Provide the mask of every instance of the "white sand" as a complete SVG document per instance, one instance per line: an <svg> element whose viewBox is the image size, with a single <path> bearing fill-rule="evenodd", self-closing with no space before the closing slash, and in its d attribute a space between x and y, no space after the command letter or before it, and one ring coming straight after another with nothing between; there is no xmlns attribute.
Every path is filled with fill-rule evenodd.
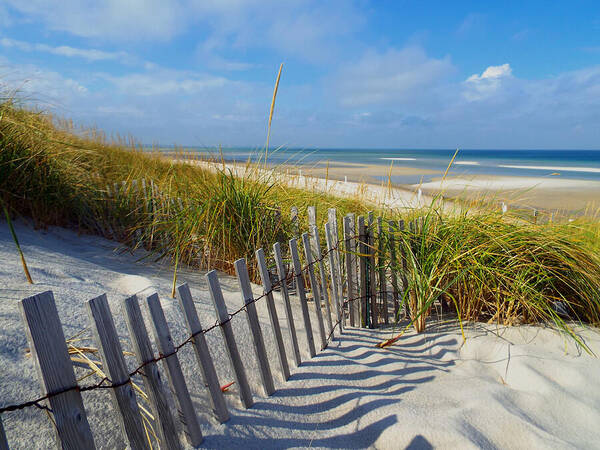
<svg viewBox="0 0 600 450"><path fill-rule="evenodd" d="M243 314L233 320L234 328L254 391L256 405L244 411L235 391L226 396L233 416L227 424L218 424L209 413L206 392L189 349L180 352L184 371L202 424L206 448L280 448L284 447L385 448L597 448L600 437L600 361L580 351L553 330L537 327L499 328L475 324L467 330L468 338L465 344L455 326L436 326L423 335L408 334L389 350L373 347L390 332L351 329L311 361L307 358L303 330L298 330L305 363L293 370L291 379L284 383L280 378L264 304L257 303L278 390L270 399L263 396ZM143 294L159 291L176 343L184 338L181 315L175 301L169 298L171 272L162 265L135 262L142 255L116 254L113 242L60 229L38 232L21 224L16 227L36 285L27 286L5 222L0 227L0 404L24 401L40 394L32 361L24 356L26 341L17 306L18 299L49 289L54 291L65 334L70 337L89 324L83 302L106 291L123 343L129 349L128 339L119 305L123 298L144 289ZM7 414L2 417L11 448L47 448L54 443L49 421L41 410ZM107 391L83 393L94 435L103 448L123 448ZM189 282L204 326L214 323L215 317L202 274L184 270L179 277ZM220 334L217 329L206 335L222 382L232 381ZM242 304L234 279L222 276L226 300L231 310ZM600 355L600 335L594 330L581 330L586 342ZM301 323L297 302L294 298L295 323ZM283 309L278 301L281 323L285 327Z"/></svg>
<svg viewBox="0 0 600 450"><path fill-rule="evenodd" d="M529 189L533 188L538 189L553 189L576 190L583 189L587 190L594 187L598 187L598 192L600 192L600 182L587 180L582 180L568 179L557 177L528 177L506 176L466 176L447 178L445 181L439 180L421 184L422 189L445 190L508 190Z"/></svg>

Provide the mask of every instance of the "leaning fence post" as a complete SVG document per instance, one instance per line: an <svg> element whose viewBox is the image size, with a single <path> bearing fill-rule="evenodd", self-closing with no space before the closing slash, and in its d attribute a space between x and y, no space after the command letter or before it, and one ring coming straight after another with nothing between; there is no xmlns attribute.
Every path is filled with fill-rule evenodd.
<svg viewBox="0 0 600 450"><path fill-rule="evenodd" d="M362 327L367 327L369 323L368 316L368 276L367 251L368 251L366 242L367 238L365 226L365 221L363 216L359 216L357 222L358 222L359 242L359 264L360 286L360 321Z"/></svg>
<svg viewBox="0 0 600 450"><path fill-rule="evenodd" d="M0 450L9 450L8 443L5 433L1 417L0 418Z"/></svg>
<svg viewBox="0 0 600 450"><path fill-rule="evenodd" d="M379 275L379 287L383 318L385 326L389 324L389 312L387 294L386 273L384 248L384 240L385 236L383 230L383 220L381 216L378 216L377 223L378 232L377 230L378 242L378 256L377 260Z"/></svg>
<svg viewBox="0 0 600 450"><path fill-rule="evenodd" d="M299 212L297 206L292 206L291 209L290 220L291 218L292 237L297 239L299 236L299 232L300 228L299 223ZM296 280L294 276L291 281L292 285L292 289L295 290L296 288Z"/></svg>
<svg viewBox="0 0 600 450"><path fill-rule="evenodd" d="M314 206L307 206L308 223L308 227L311 239L312 239L311 248L314 256L316 253L316 246L317 242L313 232L315 226L317 228L316 207Z"/></svg>
<svg viewBox="0 0 600 450"><path fill-rule="evenodd" d="M397 226L395 221L389 219L388 223L389 229L389 238L390 260L391 273L392 291L394 306L394 321L398 321L399 299L398 276L398 263L396 253L396 240Z"/></svg>
<svg viewBox="0 0 600 450"><path fill-rule="evenodd" d="M377 286L375 264L375 249L374 226L374 220L373 213L371 210L368 214L367 237L369 255L368 262L369 268L368 272L369 280L369 290L368 294L370 298L370 314L371 318L370 323L370 328L375 328L378 324L378 315L377 294L376 296Z"/></svg>
<svg viewBox="0 0 600 450"><path fill-rule="evenodd" d="M292 205L291 209L290 220L291 218L292 231L293 237L298 237L299 233L299 212L297 207Z"/></svg>
<svg viewBox="0 0 600 450"><path fill-rule="evenodd" d="M290 372L288 362L280 326L278 317L273 297L273 289L271 283L270 274L267 267L264 251L262 248L256 251L256 255L259 271L263 286L263 295L266 295L266 304L268 311L276 342L282 375L285 381L289 380Z"/></svg>
<svg viewBox="0 0 600 450"><path fill-rule="evenodd" d="M135 295L124 300L123 305L127 322L138 364L142 367L140 371L147 393L149 402L152 407L158 426L158 435L162 445L168 448L180 449L181 447L177 434L175 423L168 406L167 396L157 364L155 360L137 297Z"/></svg>
<svg viewBox="0 0 600 450"><path fill-rule="evenodd" d="M350 317L350 324L353 328L356 324L356 309L355 280L355 260L356 256L355 239L354 237L355 233L354 218L350 214L344 217L344 229L345 251L346 253L345 258L347 282L347 293L348 309Z"/></svg>
<svg viewBox="0 0 600 450"><path fill-rule="evenodd" d="M33 359L39 376L43 394L49 396L48 401L55 419L55 427L58 447L78 449L94 449L95 445L75 376L52 292L46 292L20 300L19 306L26 331L27 338Z"/></svg>
<svg viewBox="0 0 600 450"><path fill-rule="evenodd" d="M254 298L250 282L245 259L242 258L235 261L234 265L238 280L239 287L245 304L246 315L252 335L255 352L259 367L261 378L266 395L269 396L273 394L275 390L271 371L262 333L259 322Z"/></svg>
<svg viewBox="0 0 600 450"><path fill-rule="evenodd" d="M331 285L333 297L336 306L337 320L339 327L340 335L343 331L342 314L343 314L341 302L341 295L339 288L340 283L338 282L340 274L339 271L339 266L336 264L334 250L334 239L332 233L331 225L328 221L325 225L325 231L330 265ZM330 332L333 334L333 327Z"/></svg>
<svg viewBox="0 0 600 450"><path fill-rule="evenodd" d="M308 233L303 233L302 236L305 255L310 282L313 295L313 299L321 341L321 350L323 350L327 345L322 314L322 309L321 305L319 288L314 271L314 261L312 252L310 246L310 241ZM313 230L317 228L314 226Z"/></svg>
<svg viewBox="0 0 600 450"><path fill-rule="evenodd" d="M209 390L212 406L217 419L221 422L226 422L230 418L226 403L222 392L220 386L217 374L209 351L201 324L187 283L184 283L177 288L180 305L184 313L187 327L190 334L193 338L192 341L195 351L198 364L202 373L203 379Z"/></svg>
<svg viewBox="0 0 600 450"><path fill-rule="evenodd" d="M283 299L286 312L287 321L290 334L295 362L298 367L301 363L301 358L297 338L291 305L290 302L289 293L287 287L287 276L282 257L280 244L277 241L273 246L274 257L276 265L278 277L278 281L281 291L281 295Z"/></svg>
<svg viewBox="0 0 600 450"><path fill-rule="evenodd" d="M408 316L409 312L409 303L407 300L406 293L408 289L408 285L407 272L408 266L406 253L405 246L405 241L406 237L405 233L405 224L404 220L399 220L399 229L401 234L399 242L400 255L402 262L402 274L401 274L403 289L402 289L404 301L403 302L405 306L405 312Z"/></svg>
<svg viewBox="0 0 600 450"><path fill-rule="evenodd" d="M309 349L309 353L312 358L316 355L314 339L308 308L305 289L302 280L302 269L298 253L297 240L292 238L289 242L289 246L293 264L297 288L297 292L300 300L302 314L304 322L304 326L307 337L307 341Z"/></svg>
<svg viewBox="0 0 600 450"><path fill-rule="evenodd" d="M186 438L190 445L197 447L202 443L203 438L196 413L191 398L181 367L179 360L176 354L171 335L158 295L155 293L147 297L147 302L152 320L154 334L158 350L161 355L168 355L163 360L171 390L174 395L181 423L184 424Z"/></svg>
<svg viewBox="0 0 600 450"><path fill-rule="evenodd" d="M339 247L339 236L338 231L337 212L335 208L330 208L328 211L328 220L331 225L331 229L333 241L333 250L335 258L335 264L338 275L337 283L338 281L337 289L341 300L343 297L343 285L342 280L343 280L341 259ZM343 305L341 304L342 309L341 313L344 327L346 324L346 319L343 308Z"/></svg>
<svg viewBox="0 0 600 450"><path fill-rule="evenodd" d="M229 314L224 300L216 271L212 270L206 274L209 287L209 291L212 299L220 326L221 331L228 350L228 354L233 371L239 388L240 396L242 402L246 408L250 408L254 403L252 395L233 332Z"/></svg>
<svg viewBox="0 0 600 450"><path fill-rule="evenodd" d="M122 349L105 293L87 302L87 308L90 319L93 324L92 330L101 355L104 371L115 387L110 389L112 401L118 413L119 423L122 434L127 440L131 449L145 449L149 448L146 438L135 394L132 387Z"/></svg>
<svg viewBox="0 0 600 450"><path fill-rule="evenodd" d="M326 314L330 333L333 329L333 326L331 317L330 298L328 290L324 259L321 251L320 240L319 232L317 227L312 228L312 233L315 239L315 246L316 252L313 254L314 260L319 262L320 279L321 283L320 290L321 298L325 305L326 309Z"/></svg>

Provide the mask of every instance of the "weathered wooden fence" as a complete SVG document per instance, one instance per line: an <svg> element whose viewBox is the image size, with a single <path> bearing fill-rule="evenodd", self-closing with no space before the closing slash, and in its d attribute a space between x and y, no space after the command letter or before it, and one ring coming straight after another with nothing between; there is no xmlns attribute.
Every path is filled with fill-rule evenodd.
<svg viewBox="0 0 600 450"><path fill-rule="evenodd" d="M296 367L302 363L297 332L305 333L309 353L312 358L321 350L347 326L377 327L399 320L402 292L407 286L402 246L398 245L404 226L403 222L375 220L371 212L366 217L350 214L343 218L341 238L335 209L328 210L328 219L323 228L327 250L322 252L315 207L308 207L308 231L300 225L297 207L292 209L292 219L297 237L290 239L285 259L279 241L273 245L272 265L268 262L266 249L256 250L256 259L264 294L254 297L245 259L237 260L234 265L244 306L229 313L215 270L209 272L206 276L217 319L213 326L203 329L187 283L178 287L178 302L185 321L187 339L175 346L157 293L144 299L152 322L152 332L159 355L155 355L141 312L140 298L133 296L123 300L122 306L138 366L132 371L128 370L106 294L86 302L90 323L101 358L103 378L96 384L78 386L52 292L48 291L22 300L19 304L30 348L38 372L42 396L26 403L0 406L0 449L9 448L1 422L14 411L30 407L45 409L53 416L58 448L95 448L95 442L86 414L82 392L109 388L115 413L118 417L123 438L134 449L150 448L150 439L142 419L136 391L131 380L137 374L142 375L145 399L150 406L156 440L164 448L182 448L177 429L182 427L189 445L198 446L203 440L201 428L178 357L178 351L186 345L192 347L210 399L215 419L226 423L230 415L204 334L218 328L222 334L243 407L251 408L254 400L231 323L233 317L243 312L247 319L264 392L268 396L274 393L273 370L266 351L263 333L273 333L279 370L284 380L290 378L289 353ZM273 296L275 290L279 293L284 307L289 335L284 340ZM270 330L260 326L255 305L257 301L265 301L270 321ZM299 302L302 318L299 322L293 315L292 302ZM175 415L170 409L168 398L171 394L177 410ZM309 308L311 303L317 323L312 323ZM299 238L304 250L299 252Z"/></svg>

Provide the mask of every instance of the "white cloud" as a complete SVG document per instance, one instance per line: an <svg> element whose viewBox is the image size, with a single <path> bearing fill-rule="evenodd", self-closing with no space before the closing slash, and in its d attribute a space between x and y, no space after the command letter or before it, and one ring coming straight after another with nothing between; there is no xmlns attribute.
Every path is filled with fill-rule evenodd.
<svg viewBox="0 0 600 450"><path fill-rule="evenodd" d="M33 65L16 65L12 64L4 58L0 58L0 94L5 95L15 95L19 98L32 103L38 106L52 108L61 108L72 103L74 99L80 99L88 95L88 89L83 83L54 71L47 70Z"/></svg>
<svg viewBox="0 0 600 450"><path fill-rule="evenodd" d="M24 52L43 52L66 57L79 57L90 61L109 60L131 60L132 58L125 52L109 52L96 49L86 49L76 48L69 46L50 46L46 44L33 43L7 38L0 38L0 46L17 49Z"/></svg>
<svg viewBox="0 0 600 450"><path fill-rule="evenodd" d="M489 66L481 75L475 74L471 75L464 83L466 87L464 95L467 100L472 101L482 100L488 98L498 91L503 81L504 80L512 77L512 70L509 64L507 63L497 66Z"/></svg>
<svg viewBox="0 0 600 450"><path fill-rule="evenodd" d="M336 87L342 105L350 107L396 103L414 104L420 98L429 97L430 89L437 86L451 74L454 70L449 57L438 59L428 57L420 47L407 47L401 50L391 49L382 53L371 51L366 52L359 60L347 63L330 82Z"/></svg>
<svg viewBox="0 0 600 450"><path fill-rule="evenodd" d="M29 18L34 18L41 21L51 30L63 31L79 36L90 38L101 38L105 40L140 40L167 39L178 33L182 25L187 22L185 2L178 0L62 0L58 2L48 2L48 0L5 0L10 7Z"/></svg>
<svg viewBox="0 0 600 450"><path fill-rule="evenodd" d="M193 28L202 30L202 40L198 45L204 57L218 57L225 50L241 50L250 48L273 49L288 57L297 57L307 61L324 61L336 57L344 48L338 40L348 38L365 23L364 13L359 13L355 3L342 0L334 0L324 3L316 0L180 0L62 0L49 7L47 0L5 0L10 7L30 21L34 20L43 24L47 29L61 31L85 38L100 39L105 42L142 41L166 41ZM228 70L245 70L245 63L230 62Z"/></svg>
<svg viewBox="0 0 600 450"><path fill-rule="evenodd" d="M199 73L190 73L164 69L160 69L147 73L133 73L121 76L103 75L104 78L117 88L121 92L133 95L148 96L153 96L179 94L195 94L211 90L223 88L234 83L226 78Z"/></svg>

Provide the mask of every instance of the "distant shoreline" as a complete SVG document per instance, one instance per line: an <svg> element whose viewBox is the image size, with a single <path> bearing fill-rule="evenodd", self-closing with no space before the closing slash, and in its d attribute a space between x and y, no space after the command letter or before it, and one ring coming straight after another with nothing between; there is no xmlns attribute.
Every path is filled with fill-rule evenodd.
<svg viewBox="0 0 600 450"><path fill-rule="evenodd" d="M504 176L480 174L470 175L450 175L441 183L444 172L396 164L389 165L383 164L364 164L339 161L325 162L321 161L306 165L287 164L269 164L268 166L278 172L312 177L325 180L363 184L375 187L379 190L388 184L388 179L391 173L391 185L396 190L404 191L411 196L420 188L424 194L434 195L439 193L448 198L459 197L470 198L493 197L496 201L526 207L550 210L561 210L567 212L579 212L600 207L600 181L541 176ZM429 175L431 181L406 184L394 182L394 178L412 176L418 179L421 175ZM245 165L243 161L225 158L226 164ZM177 152L164 152L164 156L173 157L182 154ZM412 161L403 161L408 164Z"/></svg>

